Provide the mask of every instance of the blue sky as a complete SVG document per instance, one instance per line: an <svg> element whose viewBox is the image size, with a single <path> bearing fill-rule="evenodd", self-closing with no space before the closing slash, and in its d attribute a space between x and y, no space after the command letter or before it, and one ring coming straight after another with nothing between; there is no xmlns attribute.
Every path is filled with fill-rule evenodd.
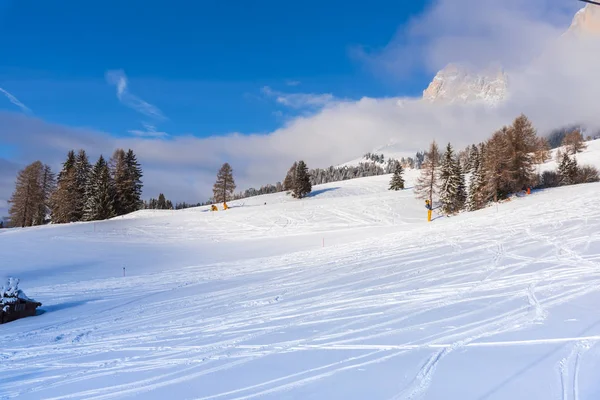
<svg viewBox="0 0 600 400"><path fill-rule="evenodd" d="M280 1L236 2L201 1L115 1L93 2L65 0L59 2L13 1L2 0L0 32L0 45L4 52L0 66L0 86L14 95L40 118L62 124L88 127L119 135L143 128L141 115L119 103L113 86L106 84L105 73L109 70L121 70L127 75L129 92L162 110L166 120L154 121L156 129L174 135L189 133L202 137L216 134L268 132L299 111L282 107L261 92L264 85L281 92L331 93L334 97L356 99L365 96L377 97L419 94L432 76L420 74L401 81L376 73L352 56L355 47L382 48L391 40L400 26L425 8L426 1L375 0L370 2L320 1L284 2ZM2 98L0 108L15 111L15 105Z"/></svg>
<svg viewBox="0 0 600 400"><path fill-rule="evenodd" d="M218 169L225 162L231 163L239 190L279 182L293 162L302 158L311 168L341 164L390 143L409 156L428 147L431 140L452 141L456 148L482 139L527 109L549 127L571 120L573 112L585 118L598 116L593 100L579 104L572 99L588 99L579 92L567 103L551 104L570 90L587 90L594 99L599 91L587 79L585 83L564 81L596 73L564 72L569 68L594 68L598 51L585 51L592 59L566 65L555 61L571 57L554 56L553 61L534 70L527 66L567 29L582 2L558 0L447 0L299 1L179 1L127 0L98 2L65 0L58 1L0 0L0 215L13 190L16 171L38 159L58 171L69 149L86 149L93 163L101 154L108 158L116 148L134 149L144 169L144 198L155 197L162 191L172 201L207 201ZM451 61L482 67L498 61L508 69L513 82L521 81L521 94L499 112L433 108L420 101L422 92L437 72ZM527 71L549 72L530 77ZM556 91L538 95L555 87Z"/></svg>

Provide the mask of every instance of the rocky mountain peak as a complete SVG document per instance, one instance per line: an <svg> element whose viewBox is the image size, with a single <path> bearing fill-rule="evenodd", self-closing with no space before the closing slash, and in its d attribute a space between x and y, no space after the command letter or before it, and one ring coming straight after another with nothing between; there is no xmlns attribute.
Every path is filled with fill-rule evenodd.
<svg viewBox="0 0 600 400"><path fill-rule="evenodd" d="M577 12L574 17L572 23L567 32L567 33L600 35L600 6L588 4Z"/></svg>
<svg viewBox="0 0 600 400"><path fill-rule="evenodd" d="M433 80L428 87L423 93L423 99L430 102L441 102L452 103L459 102L463 103L482 102L492 105L496 105L504 99L506 95L508 86L508 78L502 67L495 65L489 67L482 71L476 71L460 64L452 63L437 73Z"/></svg>

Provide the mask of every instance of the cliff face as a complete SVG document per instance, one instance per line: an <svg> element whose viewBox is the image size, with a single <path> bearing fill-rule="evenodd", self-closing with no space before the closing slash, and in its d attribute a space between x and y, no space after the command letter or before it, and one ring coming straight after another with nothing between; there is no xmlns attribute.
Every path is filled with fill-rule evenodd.
<svg viewBox="0 0 600 400"><path fill-rule="evenodd" d="M439 71L423 94L423 99L430 102L468 103L473 102L483 102L490 105L495 105L504 100L508 87L508 77L501 67L492 67L480 72L475 72L457 64L451 64Z"/></svg>
<svg viewBox="0 0 600 400"><path fill-rule="evenodd" d="M571 25L565 34L578 35L600 35L600 6L588 4L575 14Z"/></svg>

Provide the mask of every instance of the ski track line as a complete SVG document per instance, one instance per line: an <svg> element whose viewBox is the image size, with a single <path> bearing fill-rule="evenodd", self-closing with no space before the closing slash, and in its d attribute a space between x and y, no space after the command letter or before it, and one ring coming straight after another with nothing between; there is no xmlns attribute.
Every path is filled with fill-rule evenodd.
<svg viewBox="0 0 600 400"><path fill-rule="evenodd" d="M591 340L596 341L599 339L592 337L588 338L581 338L574 344L570 353L568 356L560 360L558 364L562 393L562 400L569 400L569 395L572 394L572 400L580 400L579 391L579 383L580 361L584 353L588 351L595 343L590 343ZM571 368L573 371L571 374Z"/></svg>

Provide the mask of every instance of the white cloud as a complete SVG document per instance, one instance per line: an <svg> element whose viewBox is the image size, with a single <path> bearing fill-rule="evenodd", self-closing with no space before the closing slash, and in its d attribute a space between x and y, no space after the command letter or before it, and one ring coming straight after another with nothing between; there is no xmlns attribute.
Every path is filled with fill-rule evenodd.
<svg viewBox="0 0 600 400"><path fill-rule="evenodd" d="M127 77L122 70L110 70L106 72L106 79L109 84L116 86L117 92L117 97L122 104L133 109L138 112L149 117L159 120L164 120L166 118L159 108L149 103L130 93L128 87L128 82Z"/></svg>
<svg viewBox="0 0 600 400"><path fill-rule="evenodd" d="M319 94L297 93L286 93L272 89L268 86L264 86L262 89L262 93L267 96L275 98L276 102L284 106L296 109L309 108L318 108L327 106L337 101L332 94Z"/></svg>
<svg viewBox="0 0 600 400"><path fill-rule="evenodd" d="M11 103L17 106L23 110L25 112L31 112L31 110L20 101L13 95L4 89L0 87L0 92L2 92L8 99Z"/></svg>
<svg viewBox="0 0 600 400"><path fill-rule="evenodd" d="M169 136L168 133L156 130L156 128L153 124L147 123L142 123L145 129L143 130L129 130L128 133L135 136L139 137L154 138L165 138Z"/></svg>
<svg viewBox="0 0 600 400"><path fill-rule="evenodd" d="M286 83L286 85L291 86L297 86L301 84L301 82L296 80L287 80Z"/></svg>
<svg viewBox="0 0 600 400"><path fill-rule="evenodd" d="M409 77L413 72L424 70L431 74L436 72L450 62L466 62L480 68L499 61L507 68L511 69L524 67L542 51L553 43L569 24L576 10L584 4L576 1L568 2L561 0L437 0L421 14L415 17L406 25L400 28L392 41L383 48L369 51L359 47L352 53L377 71L401 77Z"/></svg>

